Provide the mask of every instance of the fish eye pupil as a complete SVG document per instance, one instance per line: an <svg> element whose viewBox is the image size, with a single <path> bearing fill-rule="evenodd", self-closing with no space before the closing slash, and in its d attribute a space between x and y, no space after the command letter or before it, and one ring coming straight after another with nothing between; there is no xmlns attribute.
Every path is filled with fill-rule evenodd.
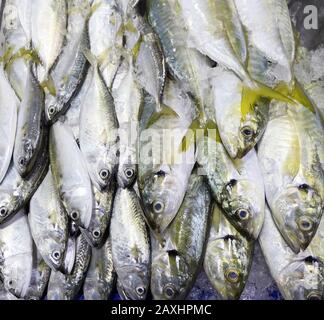
<svg viewBox="0 0 324 320"><path fill-rule="evenodd" d="M229 273L229 278L233 279L234 280L238 278L238 277L237 273L232 271L232 272Z"/></svg>
<svg viewBox="0 0 324 320"><path fill-rule="evenodd" d="M71 213L71 217L73 220L77 220L79 216L78 212L74 211Z"/></svg>
<svg viewBox="0 0 324 320"><path fill-rule="evenodd" d="M131 178L133 176L134 172L132 169L127 169L125 172L126 176L129 178Z"/></svg>
<svg viewBox="0 0 324 320"><path fill-rule="evenodd" d="M254 132L250 127L244 127L242 130L242 134L247 138L251 138L253 136Z"/></svg>
<svg viewBox="0 0 324 320"><path fill-rule="evenodd" d="M55 108L54 106L50 106L49 109L49 114L52 115L54 114L56 109Z"/></svg>
<svg viewBox="0 0 324 320"><path fill-rule="evenodd" d="M146 292L145 288L141 287L138 287L136 290L139 295L141 295L145 294L145 290Z"/></svg>
<svg viewBox="0 0 324 320"><path fill-rule="evenodd" d="M301 190L306 191L310 189L310 186L306 184L302 184L298 186L298 189Z"/></svg>
<svg viewBox="0 0 324 320"><path fill-rule="evenodd" d="M95 230L93 231L93 235L95 238L99 238L101 233L100 232L99 230Z"/></svg>
<svg viewBox="0 0 324 320"><path fill-rule="evenodd" d="M7 212L6 208L2 207L0 210L0 214L1 216L5 216Z"/></svg>
<svg viewBox="0 0 324 320"><path fill-rule="evenodd" d="M301 219L298 224L301 230L306 231L308 231L312 229L312 221L311 221L307 218L305 217Z"/></svg>
<svg viewBox="0 0 324 320"><path fill-rule="evenodd" d="M58 260L59 259L61 255L60 256L60 252L56 251L54 251L53 255L54 259Z"/></svg>
<svg viewBox="0 0 324 320"><path fill-rule="evenodd" d="M163 210L163 206L162 203L158 202L154 203L153 207L154 211L158 213L162 211Z"/></svg>
<svg viewBox="0 0 324 320"><path fill-rule="evenodd" d="M248 214L246 210L240 210L239 213L240 218L245 219L246 218Z"/></svg>
<svg viewBox="0 0 324 320"><path fill-rule="evenodd" d="M103 179L107 179L109 175L109 171L105 169L104 169L100 171L100 177Z"/></svg>
<svg viewBox="0 0 324 320"><path fill-rule="evenodd" d="M25 165L25 159L23 157L19 159L19 163L21 166Z"/></svg>

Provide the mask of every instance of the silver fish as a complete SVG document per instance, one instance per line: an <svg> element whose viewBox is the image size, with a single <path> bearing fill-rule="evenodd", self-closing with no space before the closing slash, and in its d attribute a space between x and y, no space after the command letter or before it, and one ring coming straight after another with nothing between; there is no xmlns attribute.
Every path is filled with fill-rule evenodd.
<svg viewBox="0 0 324 320"><path fill-rule="evenodd" d="M50 152L51 168L55 184L59 194L59 196L70 218L76 222L76 224L84 228L89 227L93 205L93 199L91 183L83 156L75 140L71 129L59 121L54 124L50 130Z"/></svg>
<svg viewBox="0 0 324 320"><path fill-rule="evenodd" d="M150 244L148 234L143 216L143 212L137 195L133 189L125 189L119 188L116 193L112 218L110 227L110 231L112 242L112 251L113 261L120 285L119 292L124 299L139 300L144 300L148 292L150 273Z"/></svg>

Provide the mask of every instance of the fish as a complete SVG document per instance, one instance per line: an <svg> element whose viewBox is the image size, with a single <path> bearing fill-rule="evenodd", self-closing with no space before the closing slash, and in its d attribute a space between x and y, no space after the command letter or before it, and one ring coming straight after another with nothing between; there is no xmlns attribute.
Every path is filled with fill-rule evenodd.
<svg viewBox="0 0 324 320"><path fill-rule="evenodd" d="M6 290L2 281L0 283L0 300L6 301L15 300L19 300L19 298L18 298Z"/></svg>
<svg viewBox="0 0 324 320"><path fill-rule="evenodd" d="M115 198L110 228L110 233L112 241L112 255L113 261L119 282L119 293L123 299L132 300L145 300L149 289L151 260L150 257L150 244L149 237L142 210L138 196L132 188L128 189L118 188Z"/></svg>
<svg viewBox="0 0 324 320"><path fill-rule="evenodd" d="M119 126L119 163L117 175L117 181L119 186L124 188L133 185L136 180L138 171L138 140L139 130L138 126L144 101L144 95L142 89L136 79L133 56L129 54L124 56L116 74L112 89L112 93L114 100Z"/></svg>
<svg viewBox="0 0 324 320"><path fill-rule="evenodd" d="M64 261L68 238L68 217L64 207L59 197L54 181L51 170L49 170L45 178L33 196L30 202L30 209L28 219L32 236L40 253L47 265L48 265L55 270L60 270Z"/></svg>
<svg viewBox="0 0 324 320"><path fill-rule="evenodd" d="M90 264L83 287L83 293L86 300L107 300L110 296L114 287L116 276L113 263L112 256L111 240L109 237L104 244L100 249L92 248L92 251Z"/></svg>
<svg viewBox="0 0 324 320"><path fill-rule="evenodd" d="M18 298L25 298L29 286L29 282L31 278L33 266L33 243L29 228L26 212L23 208L10 220L0 225L0 241L1 263L1 274L4 286L6 290Z"/></svg>
<svg viewBox="0 0 324 320"><path fill-rule="evenodd" d="M18 110L19 104L19 100L7 79L4 70L0 67L0 93L2 100L0 106L0 124L1 136L2 138L0 142L0 183L2 182L9 168L12 157L14 146L16 133L17 121Z"/></svg>
<svg viewBox="0 0 324 320"><path fill-rule="evenodd" d="M234 0L235 5L240 19L244 27L247 39L247 44L249 48L248 70L252 77L262 83L272 88L277 86L280 82L285 84L290 87L293 82L293 75L291 67L291 62L293 58L293 49L295 46L293 33L289 16L289 13L285 14L274 14L279 12L278 5L281 5L281 12L284 12L284 0L269 1L265 0L260 1L256 0L251 1L243 0Z"/></svg>
<svg viewBox="0 0 324 320"><path fill-rule="evenodd" d="M92 247L98 248L102 246L108 231L112 213L113 205L114 198L116 190L116 184L114 180L112 180L108 188L104 191L100 191L93 187L94 199L95 204L94 205L90 223L87 229L80 229Z"/></svg>
<svg viewBox="0 0 324 320"><path fill-rule="evenodd" d="M253 106L246 111L242 109L242 97L244 89L243 83L233 72L217 67L213 75L212 79L214 116L218 127L221 140L229 155L233 159L244 157L248 152L256 146L263 134L267 123L269 119L269 106L270 102L268 98L259 97L255 100Z"/></svg>
<svg viewBox="0 0 324 320"><path fill-rule="evenodd" d="M3 42L1 45L1 53L5 72L12 87L20 101L23 99L25 87L28 75L28 67L25 59L21 56L21 52L30 45L30 36L25 29L22 16L28 16L28 9L30 6L26 3L30 0L17 1L19 0L11 0L3 2L4 6L3 15L3 22L2 26ZM13 8L17 8L16 12Z"/></svg>
<svg viewBox="0 0 324 320"><path fill-rule="evenodd" d="M139 146L139 165L138 186L143 202L145 214L149 224L156 232L161 233L167 228L175 217L180 207L185 195L190 175L196 162L193 144L191 144L185 152L180 149L181 143L189 128L196 114L194 104L190 98L179 86L175 81L169 80L166 84L164 96L164 103L170 106L181 116L175 117L163 116L151 126L147 128L144 121L141 126ZM144 103L143 114L154 108L155 100L147 96Z"/></svg>
<svg viewBox="0 0 324 320"><path fill-rule="evenodd" d="M254 241L247 239L238 232L233 225L229 222L224 214L216 203L213 209L213 216L204 259L204 270L210 282L223 300L236 300L240 298L246 284L249 274L253 257Z"/></svg>
<svg viewBox="0 0 324 320"><path fill-rule="evenodd" d="M42 142L47 131L45 128L44 105L44 92L34 74L33 67L33 63L29 61L29 68L25 91L25 94L18 112L18 117L17 130L13 155L14 163L17 170L22 177L26 177L31 171L37 158L41 152L41 148L44 144Z"/></svg>
<svg viewBox="0 0 324 320"><path fill-rule="evenodd" d="M47 146L48 142L44 141L45 147L42 147L42 152L36 160L34 167L29 175L26 179L23 179L15 167L12 160L8 170L8 171L4 179L0 185L0 224L7 220L14 215L21 209L26 206L28 202L40 185L47 174L49 163L48 149Z"/></svg>
<svg viewBox="0 0 324 320"><path fill-rule="evenodd" d="M34 257L33 262L33 267L30 281L25 298L27 300L41 300L45 293L51 272L51 268L47 265L40 254L37 250L35 243L33 245L33 253Z"/></svg>
<svg viewBox="0 0 324 320"><path fill-rule="evenodd" d="M70 11L68 18L68 29L66 37L66 43L62 50L60 57L55 66L50 73L52 80L48 88L49 93L47 93L45 103L45 113L47 122L51 124L55 123L62 115L65 115L70 106L71 101L79 91L87 73L89 68L88 62L84 54L84 50L90 48L89 35L89 19L91 15L90 4L88 1L78 0L68 2L68 11Z"/></svg>
<svg viewBox="0 0 324 320"><path fill-rule="evenodd" d="M209 66L206 62L205 57L196 50L188 46L188 37L187 24L185 18L182 13L178 0L164 0L154 1L150 0L148 4L148 13L149 21L160 41L167 66L172 76L178 80L184 91L188 93L194 100L197 111L197 116L200 126L204 127L207 121L205 113L205 102L204 91L209 74ZM172 105L165 104L176 112ZM153 118L154 122L157 121Z"/></svg>
<svg viewBox="0 0 324 320"><path fill-rule="evenodd" d="M273 218L283 237L292 250L296 253L307 248L316 232L323 213L323 168L321 164L315 137L311 137L308 127L310 123L306 117L300 123L304 107L293 106L277 102L272 102L270 110L270 120L263 137L258 147L258 156L262 173L264 179L266 196Z"/></svg>
<svg viewBox="0 0 324 320"><path fill-rule="evenodd" d="M30 3L31 9L30 8L31 30L31 36L33 47L35 48L44 68L43 74L39 75L39 81L42 82L47 80L50 71L60 54L64 43L66 32L68 16L67 7L67 1L63 0L37 0Z"/></svg>
<svg viewBox="0 0 324 320"><path fill-rule="evenodd" d="M47 296L48 300L73 300L76 296L81 288L86 275L87 270L90 262L91 256L91 248L82 234L81 233L76 242L76 251L75 262L71 274L64 275L58 271L52 271L51 274L48 287Z"/></svg>
<svg viewBox="0 0 324 320"><path fill-rule="evenodd" d="M235 5L232 0L228 1L216 0L217 1L201 0L195 0L191 1L179 0L176 1L172 0L174 7L182 16L187 28L188 46L197 48L200 52L227 69L234 71L240 79L251 86L251 80L244 66L247 54L247 46L243 29Z"/></svg>
<svg viewBox="0 0 324 320"><path fill-rule="evenodd" d="M136 44L133 51L135 56L136 74L138 81L147 92L155 98L156 104L156 112L161 113L163 107L165 113L170 112L166 106L161 105L162 103L167 71L166 70L166 63L161 44L158 37L149 23L146 16L142 16L137 5L129 3L128 12L129 20L138 31L141 36Z"/></svg>
<svg viewBox="0 0 324 320"><path fill-rule="evenodd" d="M55 185L59 195L59 197L65 208L69 217L80 227L87 228L90 224L93 205L93 198L91 182L83 156L75 140L71 129L69 128L63 123L59 121L54 124L50 130L50 139L49 148L51 169Z"/></svg>
<svg viewBox="0 0 324 320"><path fill-rule="evenodd" d="M154 299L173 300L183 300L187 295L193 286L203 260L205 248L205 244L209 227L210 208L211 198L210 192L203 176L199 175L195 172L190 177L187 193L176 217L164 234L162 243L158 239L154 239L155 243L152 250L152 266L151 289Z"/></svg>
<svg viewBox="0 0 324 320"><path fill-rule="evenodd" d="M97 7L89 19L89 36L91 53L97 58L102 76L108 88L111 88L118 68L120 63L123 44L123 34L122 30L123 26L123 18L118 6L118 1L112 0L94 0L91 7Z"/></svg>
<svg viewBox="0 0 324 320"><path fill-rule="evenodd" d="M276 282L281 293L286 300L323 300L323 262L308 249L297 254L293 252L281 235L276 226L272 218L269 208L266 209L264 226L259 238L259 242L268 267L272 276Z"/></svg>
<svg viewBox="0 0 324 320"><path fill-rule="evenodd" d="M251 150L243 159L231 160L219 138L217 131L210 136L206 137L197 144L197 162L206 176L214 199L220 206L229 220L242 234L251 239L257 239L262 227L264 217L265 195L261 170L258 163L258 159L255 151ZM216 133L216 137L212 136Z"/></svg>
<svg viewBox="0 0 324 320"><path fill-rule="evenodd" d="M86 55L93 67L93 78L81 109L80 120L80 148L84 156L91 180L98 190L104 190L113 178L118 168L118 121L115 109L114 99L105 83L98 65L96 58L88 51Z"/></svg>

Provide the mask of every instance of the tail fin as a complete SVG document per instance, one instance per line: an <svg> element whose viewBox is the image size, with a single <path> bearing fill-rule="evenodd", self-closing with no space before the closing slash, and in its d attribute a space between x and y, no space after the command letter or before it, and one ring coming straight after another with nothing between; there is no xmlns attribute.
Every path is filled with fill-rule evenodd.
<svg viewBox="0 0 324 320"><path fill-rule="evenodd" d="M307 95L304 89L299 82L295 78L295 83L294 88L291 94L292 98L303 105L305 107L311 111L312 113L316 113L315 107L313 103L309 97Z"/></svg>
<svg viewBox="0 0 324 320"><path fill-rule="evenodd" d="M172 108L163 104L162 104L158 111L155 111L150 118L147 123L146 128L149 128L161 118L164 117L174 117L172 118L179 117L179 116Z"/></svg>
<svg viewBox="0 0 324 320"><path fill-rule="evenodd" d="M203 123L199 118L195 118L188 129L186 134L183 138L181 142L180 148L180 152L186 152L192 144L196 144L198 139L197 134L197 130L203 130L204 137L205 136L207 136L213 139L218 142L221 142L221 140L217 125L214 121L209 119L203 125ZM210 135L211 131L215 133L214 135Z"/></svg>

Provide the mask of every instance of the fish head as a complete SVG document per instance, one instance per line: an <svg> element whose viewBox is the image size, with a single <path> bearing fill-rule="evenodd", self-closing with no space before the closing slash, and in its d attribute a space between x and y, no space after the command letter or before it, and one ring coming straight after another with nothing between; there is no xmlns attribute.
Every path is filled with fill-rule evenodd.
<svg viewBox="0 0 324 320"><path fill-rule="evenodd" d="M94 171L90 170L89 169L90 173L92 180L92 181L97 188L99 190L103 190L107 189L108 186L109 188L110 183L114 178L117 171L118 164L118 160L117 157L109 152L110 155L108 155L103 159L99 158L97 161L96 165L96 169Z"/></svg>
<svg viewBox="0 0 324 320"><path fill-rule="evenodd" d="M313 238L320 222L323 211L323 204L321 198L315 190L307 184L303 184L296 186L289 186L278 195L274 200L272 204L272 213L275 221L282 235L287 243L294 252L297 253L301 250L305 250Z"/></svg>
<svg viewBox="0 0 324 320"><path fill-rule="evenodd" d="M281 271L279 281L282 286L288 289L289 294L292 300L322 300L324 297L323 295L324 285L323 279L324 275L324 271L323 264L320 260L315 257L311 255L307 255L301 259L297 259L288 264L285 268Z"/></svg>
<svg viewBox="0 0 324 320"><path fill-rule="evenodd" d="M230 300L234 300L239 299L244 288L248 277L251 263L251 246L244 243L239 239L232 235L228 235L218 239L216 239L208 244L204 262L204 269L213 286L223 299Z"/></svg>
<svg viewBox="0 0 324 320"><path fill-rule="evenodd" d="M106 217L107 213L101 208L96 207L96 208L92 209L95 211L96 218L91 220L89 227L87 229L81 228L80 229L82 233L87 240L89 244L94 247L100 247L103 242L103 238L104 238L107 227L107 221L108 221Z"/></svg>
<svg viewBox="0 0 324 320"><path fill-rule="evenodd" d="M8 291L15 296L19 298L23 298L26 296L31 279L32 273L32 265L33 261L32 252L28 252L15 255L6 259L6 268L2 269L2 274L4 281L4 285L7 291Z"/></svg>
<svg viewBox="0 0 324 320"><path fill-rule="evenodd" d="M15 209L17 206L18 205L17 200L16 198L11 195L13 194L6 193L4 189L0 193L0 223L4 222L9 217L16 211Z"/></svg>
<svg viewBox="0 0 324 320"><path fill-rule="evenodd" d="M35 163L35 159L36 149L34 145L30 139L22 139L17 145L17 146L14 150L14 162L16 170L17 170L21 177L25 177L30 171Z"/></svg>
<svg viewBox="0 0 324 320"><path fill-rule="evenodd" d="M48 96L50 97L46 99L45 110L45 115L47 122L51 123L55 122L58 117L60 112L62 108L60 105L60 103L54 98L56 97Z"/></svg>
<svg viewBox="0 0 324 320"><path fill-rule="evenodd" d="M123 188L126 188L132 186L135 182L137 175L137 165L135 164L123 164L119 166L117 178L118 185Z"/></svg>
<svg viewBox="0 0 324 320"><path fill-rule="evenodd" d="M240 125L237 132L237 143L232 145L235 147L230 148L231 151L230 156L233 158L241 158L245 156L258 143L264 132L268 121L269 115L269 100L261 97L259 97L254 101L250 111L246 116L242 116L241 120Z"/></svg>
<svg viewBox="0 0 324 320"><path fill-rule="evenodd" d="M221 196L222 208L230 221L241 233L252 239L257 239L263 225L265 205L265 200L263 192L253 181L246 179L231 179L224 188Z"/></svg>
<svg viewBox="0 0 324 320"><path fill-rule="evenodd" d="M66 241L63 239L67 239L67 235L63 234L60 234L57 232L58 237L53 238L52 236L47 239L45 237L41 243L42 248L41 250L44 261L53 269L56 270L60 270L63 264L65 255L66 247Z"/></svg>
<svg viewBox="0 0 324 320"><path fill-rule="evenodd" d="M129 300L145 300L148 292L149 282L149 273L146 266L142 265L133 265L129 266L124 266L118 270L118 289L122 296Z"/></svg>
<svg viewBox="0 0 324 320"><path fill-rule="evenodd" d="M162 170L152 173L147 179L146 178L141 191L146 210L145 211L148 216L148 220L151 222L155 229L157 228L163 231L172 221L177 213L183 199L179 191L183 188L179 180L174 176Z"/></svg>
<svg viewBox="0 0 324 320"><path fill-rule="evenodd" d="M192 278L192 274L190 273L190 269L184 258L179 255L177 251L171 250L162 253L157 259L154 259L152 267L151 287L151 291L153 295L154 299L163 300L175 300L184 299L187 293L190 282Z"/></svg>
<svg viewBox="0 0 324 320"><path fill-rule="evenodd" d="M104 281L98 280L100 281L87 279L84 284L84 293L86 300L105 300L107 299L109 294L112 290L112 286L107 287L107 285Z"/></svg>

